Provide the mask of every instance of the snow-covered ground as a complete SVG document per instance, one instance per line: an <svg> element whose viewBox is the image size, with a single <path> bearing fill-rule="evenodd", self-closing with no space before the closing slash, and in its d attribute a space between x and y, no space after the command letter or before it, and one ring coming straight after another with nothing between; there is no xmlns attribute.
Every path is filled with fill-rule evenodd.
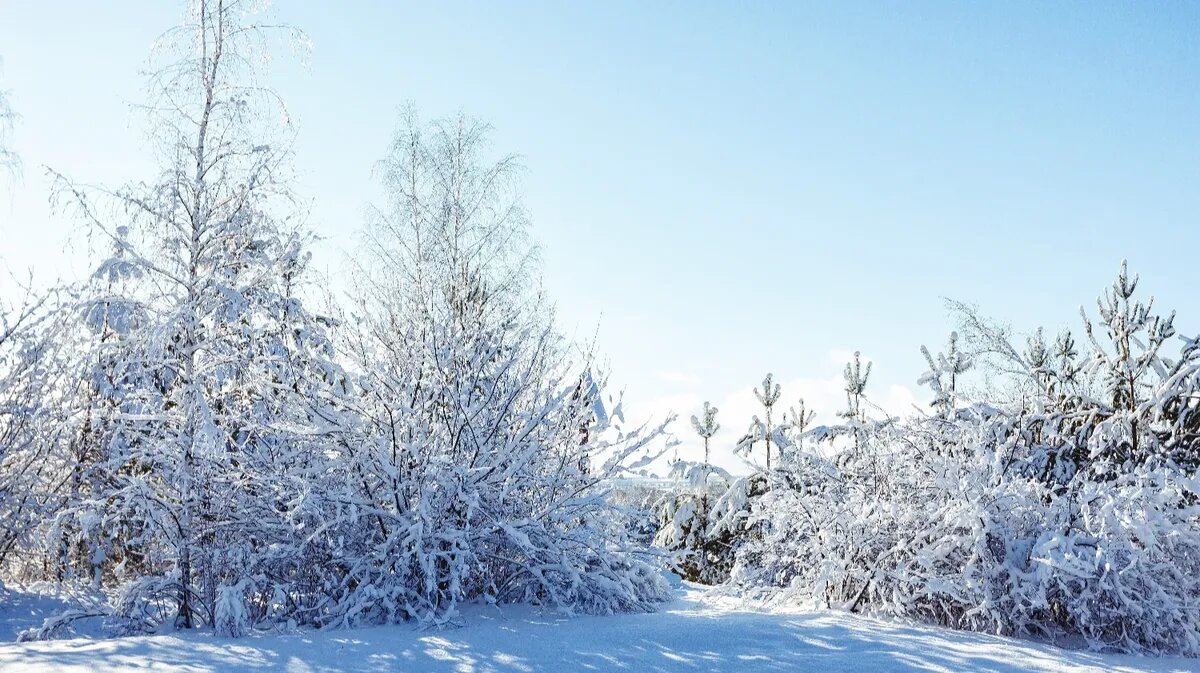
<svg viewBox="0 0 1200 673"><path fill-rule="evenodd" d="M1102 655L1000 637L904 625L827 612L768 612L751 610L731 600L714 598L684 587L676 601L657 614L568 618L544 615L520 608L470 614L466 627L428 632L405 626L247 637L236 640L195 633L112 639L81 639L0 645L0 672L154 671L198 673L212 671L285 671L292 673L327 671L401 671L417 673L653 672L674 673L705 671L770 673L776 671L914 671L956 673L964 671L1078 671L1083 672L1200 671L1200 660ZM5 635L11 635L18 622L36 619L48 606L47 600L23 598L17 592L3 610Z"/></svg>

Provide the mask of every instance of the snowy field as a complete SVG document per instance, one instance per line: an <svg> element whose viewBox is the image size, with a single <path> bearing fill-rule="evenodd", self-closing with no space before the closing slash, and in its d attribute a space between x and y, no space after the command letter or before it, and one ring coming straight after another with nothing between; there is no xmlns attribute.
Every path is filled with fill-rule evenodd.
<svg viewBox="0 0 1200 673"><path fill-rule="evenodd" d="M676 601L657 614L569 618L542 615L520 608L469 615L468 626L440 631L424 631L402 626L226 639L200 633L115 639L81 639L0 645L0 672L156 671L197 673L221 671L284 671L295 673L326 671L409 671L418 673L652 672L675 673L705 671L768 673L772 671L918 671L942 673L1043 671L1118 672L1149 671L1200 671L1200 660L1101 655L1006 638L925 627L905 626L838 613L756 611L685 588ZM4 611L3 634L10 637L22 624L35 622L47 604L16 595Z"/></svg>

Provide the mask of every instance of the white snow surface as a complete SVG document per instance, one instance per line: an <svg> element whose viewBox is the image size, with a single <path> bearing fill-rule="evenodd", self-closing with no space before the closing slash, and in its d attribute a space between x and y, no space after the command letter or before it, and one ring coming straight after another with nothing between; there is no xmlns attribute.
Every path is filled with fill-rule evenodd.
<svg viewBox="0 0 1200 673"><path fill-rule="evenodd" d="M465 615L463 627L427 631L408 626L253 635L237 639L217 637L203 631L110 639L80 639L0 644L0 671L15 673L149 671L176 673L283 671L294 673L346 671L437 673L516 673L571 672L674 673L705 671L770 673L775 671L876 672L920 671L933 673L1047 671L1130 673L1136 671L1200 671L1200 660L1108 655L995 636L881 621L838 612L757 610L734 599L715 597L685 584L676 599L659 613L575 618L546 614L528 608L480 609ZM2 606L6 628L37 615L26 600Z"/></svg>

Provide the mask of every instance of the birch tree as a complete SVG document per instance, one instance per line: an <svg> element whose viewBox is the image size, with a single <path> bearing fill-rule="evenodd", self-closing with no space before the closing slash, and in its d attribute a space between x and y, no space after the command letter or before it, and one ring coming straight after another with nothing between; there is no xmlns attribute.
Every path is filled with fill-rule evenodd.
<svg viewBox="0 0 1200 673"><path fill-rule="evenodd" d="M423 125L411 109L404 112L390 153L378 169L391 200L369 222L355 288L358 306L347 315L346 356L365 391L357 407L363 422L358 442L345 449L343 492L331 494L330 541L346 568L330 589L329 619L339 624L414 619L430 624L451 621L464 600L537 602L566 610L596 612L649 609L666 594L663 582L626 537L627 526L607 499L603 482L623 471L660 436L658 426L620 430L620 409L603 396L604 382L586 351L581 355L553 329L552 313L537 287L536 249L528 237L528 219L516 192L517 163L514 157L487 158L488 126L463 116Z"/></svg>
<svg viewBox="0 0 1200 673"><path fill-rule="evenodd" d="M308 487L285 468L305 461L294 456L309 450L323 395L312 386L332 388L338 375L320 318L309 313L293 291L305 259L304 240L287 182L291 130L275 121L286 114L276 94L259 79L269 35L284 29L265 22L256 3L245 0L197 0L189 4L185 23L163 34L155 53L167 62L150 76L149 114L161 171L154 180L114 190L81 186L62 178L60 187L95 234L109 237L121 251L120 266L137 271L136 302L146 314L117 341L106 337L119 313L113 301L96 302L101 351L116 343L102 368L123 381L120 401L93 476L105 489L76 503L62 518L76 520L93 546L114 538L137 553L138 573L126 576L121 562L116 610L135 628L151 627L172 615L178 627L223 622L231 632L244 625L243 594L254 593L252 578L268 583L272 571L259 565L267 549L285 549L301 499L285 497L289 489ZM143 528L131 533L122 522L139 522Z"/></svg>

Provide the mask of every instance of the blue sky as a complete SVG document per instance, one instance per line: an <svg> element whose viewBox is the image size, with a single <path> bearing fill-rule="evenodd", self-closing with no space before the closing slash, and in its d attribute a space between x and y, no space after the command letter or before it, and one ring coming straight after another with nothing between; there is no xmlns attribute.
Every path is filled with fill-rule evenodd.
<svg viewBox="0 0 1200 673"><path fill-rule="evenodd" d="M544 254L546 283L567 329L588 338L599 325L599 344L635 415L672 408L687 416L706 398L726 408L724 439L732 441L749 420L749 388L769 370L784 382L787 401L803 394L824 413L834 412L842 360L856 348L875 361L874 396L892 405L907 405L921 370L920 344L940 345L951 326L940 297L965 299L1020 327L1077 325L1077 306L1091 303L1125 256L1163 306L1177 308L1182 331L1200 332L1200 269L1195 265L1200 226L1200 4L1068 3L414 3L364 1L339 3L276 2L276 16L307 31L315 46L304 67L280 53L273 77L300 125L296 164L314 228L325 237L317 263L336 274L368 202L379 197L369 171L385 151L399 105L411 100L429 117L464 111L493 123L496 150L524 156L524 192ZM0 82L23 117L14 134L25 172L0 203L0 255L10 267L70 275L84 241L61 253L71 225L47 209L43 163L83 180L115 183L149 174L138 121L128 105L139 100L149 44L179 14L176 3L149 0L112 3L0 0Z"/></svg>

